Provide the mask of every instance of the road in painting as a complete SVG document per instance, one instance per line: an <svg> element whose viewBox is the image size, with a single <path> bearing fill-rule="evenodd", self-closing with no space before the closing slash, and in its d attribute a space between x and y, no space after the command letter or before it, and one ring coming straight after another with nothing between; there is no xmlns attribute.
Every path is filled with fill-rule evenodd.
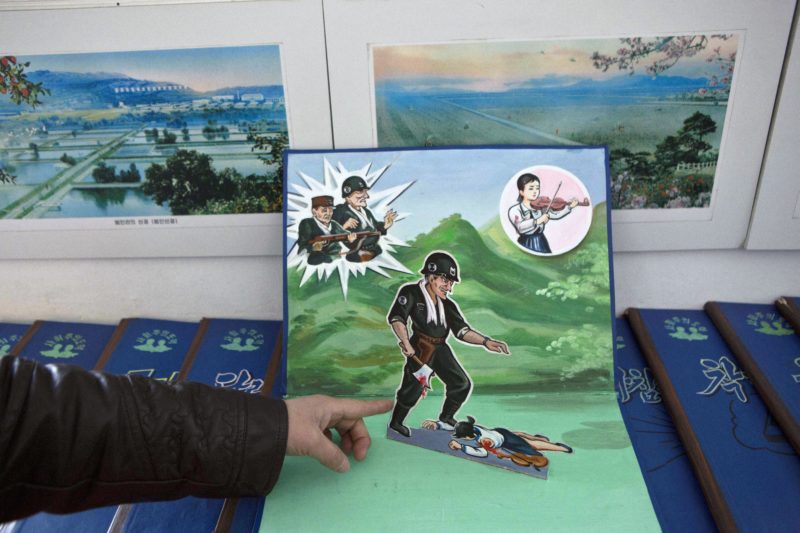
<svg viewBox="0 0 800 533"><path fill-rule="evenodd" d="M612 206L617 209L709 207L734 70L738 40L735 34L622 39L376 46L372 48L375 91L377 139L380 146L426 146L468 144L609 145L612 180Z"/></svg>
<svg viewBox="0 0 800 533"><path fill-rule="evenodd" d="M0 218L25 218L117 217L274 212L281 211L280 154L287 141L287 123L278 45L151 51L0 57Z"/></svg>

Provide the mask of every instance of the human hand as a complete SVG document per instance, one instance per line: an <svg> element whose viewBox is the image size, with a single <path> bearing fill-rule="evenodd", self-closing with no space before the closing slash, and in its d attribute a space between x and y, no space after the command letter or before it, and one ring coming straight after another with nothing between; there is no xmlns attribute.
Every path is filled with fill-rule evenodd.
<svg viewBox="0 0 800 533"><path fill-rule="evenodd" d="M451 440L448 445L450 449L455 450L459 450L463 447L460 443L455 440Z"/></svg>
<svg viewBox="0 0 800 533"><path fill-rule="evenodd" d="M416 352L412 345L411 345L409 341L400 341L399 345L404 356L406 357L410 357L414 356Z"/></svg>
<svg viewBox="0 0 800 533"><path fill-rule="evenodd" d="M384 229L388 229L392 226L395 219L398 213L394 210L392 209L388 211L384 217Z"/></svg>
<svg viewBox="0 0 800 533"><path fill-rule="evenodd" d="M318 242L313 243L312 248L313 251L318 251L316 252L322 251L324 244L322 241L318 241Z"/></svg>
<svg viewBox="0 0 800 533"><path fill-rule="evenodd" d="M426 419L421 423L421 427L424 429L433 430L437 430L438 429L438 425L436 420Z"/></svg>
<svg viewBox="0 0 800 533"><path fill-rule="evenodd" d="M550 219L549 214L544 214L535 221L537 225L543 225L547 223Z"/></svg>
<svg viewBox="0 0 800 533"><path fill-rule="evenodd" d="M288 414L288 427L287 450L288 455L313 457L325 466L337 472L348 472L350 465L347 455L351 452L356 460L361 461L366 457L371 440L362 417L383 413L391 409L393 404L391 400L379 400L367 401L335 398L321 394L285 400ZM332 440L331 428L335 429L342 439L338 447Z"/></svg>
<svg viewBox="0 0 800 533"><path fill-rule="evenodd" d="M578 201L576 198L572 198L569 203L569 207L572 208L576 207L578 205Z"/></svg>
<svg viewBox="0 0 800 533"><path fill-rule="evenodd" d="M351 243L355 241L357 237L355 233L349 233L347 237L347 241Z"/></svg>
<svg viewBox="0 0 800 533"><path fill-rule="evenodd" d="M502 341L499 341L491 339L485 343L485 347L492 352L501 353L506 355L510 355L509 349L506 343Z"/></svg>
<svg viewBox="0 0 800 533"><path fill-rule="evenodd" d="M358 225L358 221L354 218L350 217L342 226L343 228L349 230L357 227Z"/></svg>

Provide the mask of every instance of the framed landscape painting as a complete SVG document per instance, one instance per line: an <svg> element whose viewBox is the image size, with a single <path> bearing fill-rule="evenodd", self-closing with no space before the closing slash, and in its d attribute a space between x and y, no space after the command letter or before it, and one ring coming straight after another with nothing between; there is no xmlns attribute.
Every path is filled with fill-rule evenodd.
<svg viewBox="0 0 800 533"><path fill-rule="evenodd" d="M326 4L334 129L338 147L367 143L382 147L468 144L607 145L610 151L611 196L616 249L620 251L739 247L745 239L794 6L792 1L777 2L767 11L744 1L694 3L685 1L656 7L626 0L610 1L590 16L580 4L563 4L533 11L522 2L495 2L461 5L457 11L448 3L425 7L426 17L421 21L410 4L394 8L333 0ZM345 30L347 20L369 17L370 23L354 40ZM370 77L353 75L365 69Z"/></svg>
<svg viewBox="0 0 800 533"><path fill-rule="evenodd" d="M281 12L272 5L191 6L191 24L184 24L190 6L164 6L122 9L15 12L3 17L0 59L0 231L16 245L3 248L3 257L93 257L212 255L260 255L278 253L280 213L282 209L282 151L292 145L331 145L325 126L328 105L325 87L321 15L308 1ZM77 34L91 27L115 39L87 40ZM301 15L311 21L298 30L288 22ZM156 18L163 24L175 23L168 33L150 22Z"/></svg>

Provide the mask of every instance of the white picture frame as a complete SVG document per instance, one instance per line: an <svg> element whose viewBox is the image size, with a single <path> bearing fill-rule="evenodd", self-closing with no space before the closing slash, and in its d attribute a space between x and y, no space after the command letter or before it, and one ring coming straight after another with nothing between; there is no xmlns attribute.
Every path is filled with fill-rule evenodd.
<svg viewBox="0 0 800 533"><path fill-rule="evenodd" d="M512 41L731 33L739 35L739 50L710 207L705 209L653 209L615 210L612 215L615 251L738 248L744 243L747 230L795 4L794 0L773 1L768 7L743 0L698 2L683 0L659 4L629 0L612 0L601 5L575 1L553 3L491 0L479 2L442 1L433 3L416 0L396 3L349 0L326 0L325 9L334 138L336 148L377 146L375 108L370 51L372 45L389 45L491 41Z"/></svg>
<svg viewBox="0 0 800 533"><path fill-rule="evenodd" d="M776 250L800 249L800 180L797 175L800 164L800 153L797 146L800 135L800 126L797 121L800 116L800 38L795 31L792 45L788 53L783 82L775 114L751 221L746 248L753 250L771 249Z"/></svg>
<svg viewBox="0 0 800 533"><path fill-rule="evenodd" d="M0 54L21 55L160 50L267 45L279 45L289 140L291 148L330 148L332 143L322 8L318 0L299 0L291 2L245 2L139 6L21 11L4 11L0 21ZM137 224L120 224L115 217L0 220L0 259L244 256L277 255L281 253L281 213L236 215L149 217L131 217Z"/></svg>

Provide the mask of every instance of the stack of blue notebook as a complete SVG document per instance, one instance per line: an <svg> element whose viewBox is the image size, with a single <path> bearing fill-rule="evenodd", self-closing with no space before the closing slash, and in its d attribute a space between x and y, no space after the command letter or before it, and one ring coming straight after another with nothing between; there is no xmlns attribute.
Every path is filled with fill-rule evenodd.
<svg viewBox="0 0 800 533"><path fill-rule="evenodd" d="M616 324L614 371L619 405L663 531L779 531L800 523L800 316L800 297L782 297L773 305L709 302L704 311L631 309ZM185 379L279 398L286 394L286 362L281 355L281 323L265 321L205 319L198 323L126 318L118 326L37 321L33 325L0 323L0 356L22 356L46 363L65 363L116 374L135 374L166 381ZM9 529L15 533L53 531L180 531L190 523L192 530L251 532L259 529L264 499L222 500L187 498L179 501L116 506L67 515L40 514L17 522Z"/></svg>
<svg viewBox="0 0 800 533"><path fill-rule="evenodd" d="M122 320L117 326L93 324L37 321L32 325L0 324L0 355L27 357L42 363L70 364L116 374L133 374L166 381L187 380L279 398L286 394L286 364L282 357L281 323L277 321L207 319L194 323L136 318ZM183 531L189 523L192 530L250 532L259 529L264 501L262 497L223 500L186 498L178 501L106 507L68 515L42 513L14 523L8 530L14 533L58 531L105 532L110 531Z"/></svg>
<svg viewBox="0 0 800 533"><path fill-rule="evenodd" d="M616 383L620 406L659 519L664 531L769 531L786 530L790 524L800 524L800 425L800 337L775 305L708 302L704 311L639 309L628 309L626 318L617 322Z"/></svg>

